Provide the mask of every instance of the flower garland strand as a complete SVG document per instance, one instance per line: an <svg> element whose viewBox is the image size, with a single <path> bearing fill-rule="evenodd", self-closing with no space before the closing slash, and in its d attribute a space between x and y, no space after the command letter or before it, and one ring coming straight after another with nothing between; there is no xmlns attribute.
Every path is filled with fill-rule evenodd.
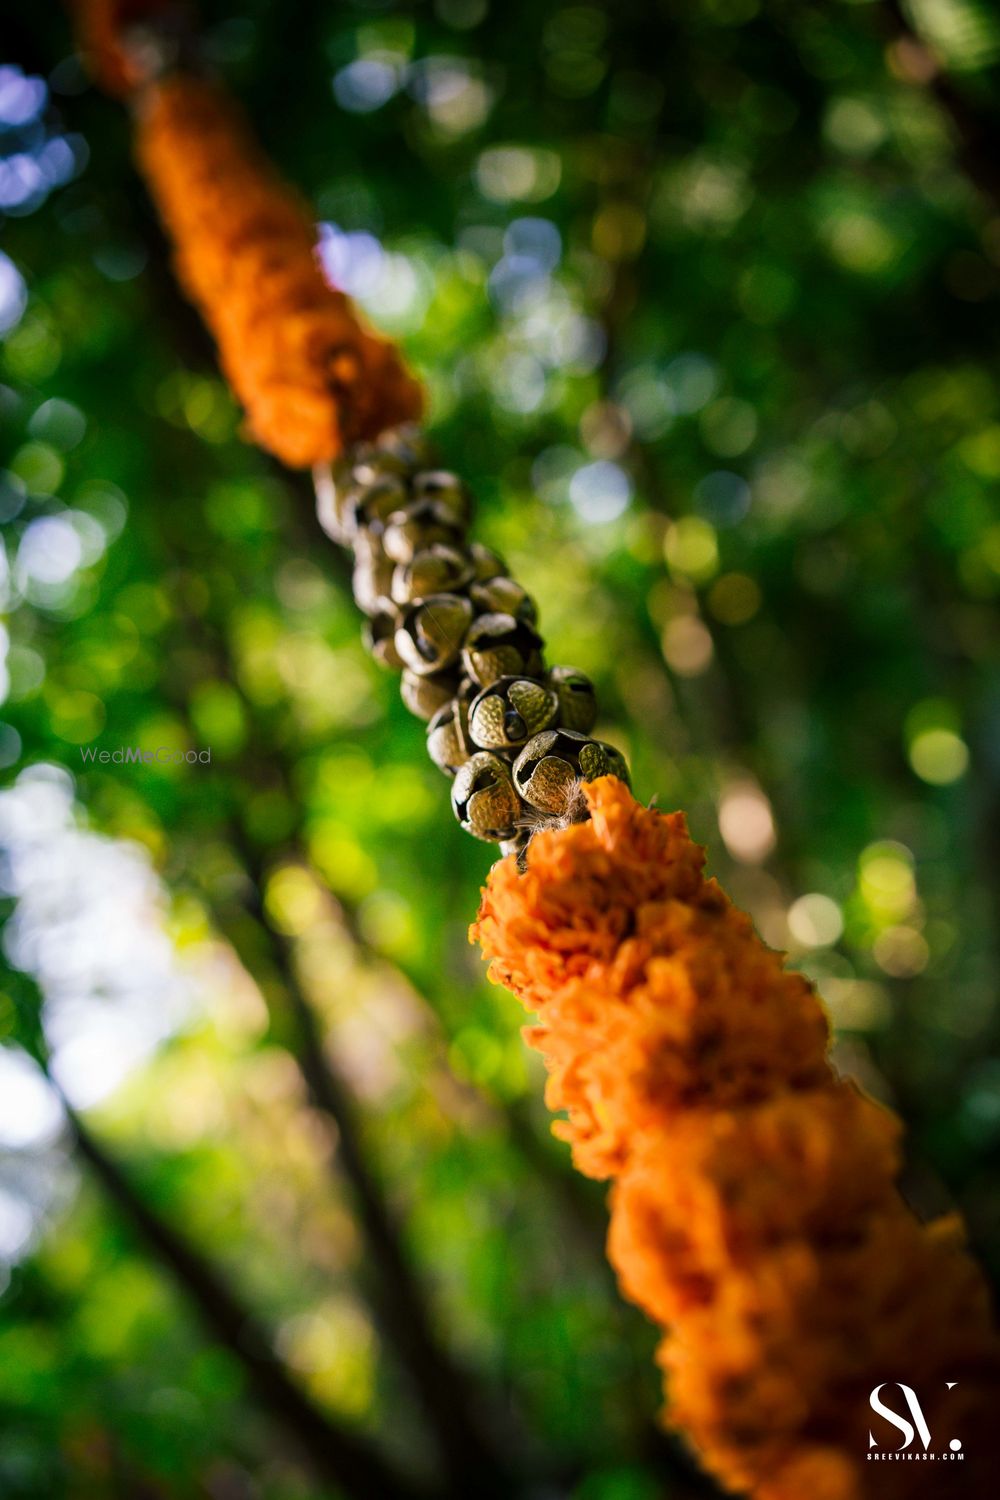
<svg viewBox="0 0 1000 1500"><path fill-rule="evenodd" d="M168 71L175 58L190 49L183 31L183 11L160 0L93 0L82 8L82 34L94 72L111 92L127 94L134 108L138 162L173 246L177 276L214 336L224 374L246 412L249 436L288 466L297 468L330 462L351 443L421 414L423 394L392 344L365 329L347 298L327 285L316 258L315 228L305 203L279 178L262 154L234 103L221 88L193 71Z"/></svg>
<svg viewBox="0 0 1000 1500"><path fill-rule="evenodd" d="M712 880L679 815L661 816L631 799L620 756L586 735L596 711L591 685L568 667L545 672L532 603L488 550L468 541L469 498L458 477L432 470L419 433L382 431L418 412L421 395L391 346L362 329L344 298L321 280L307 211L267 165L227 96L193 72L163 72L164 55L180 56L178 12L163 0L87 0L88 34L99 78L134 102L139 159L176 250L179 276L216 337L227 378L245 405L252 437L291 466L315 465L322 524L355 554L355 597L370 619L369 644L382 663L403 669L404 700L429 723L428 750L453 781L452 806L469 831L516 851L492 868L473 935L491 962L491 974L540 1016L527 1035L550 1066L548 1097L581 1172L614 1181L609 1252L624 1291L667 1331L659 1350L668 1385L670 1419L724 1484L767 1500L893 1500L942 1494L980 1500L994 1493L991 1419L1000 1393L1000 1356L983 1279L963 1251L956 1219L921 1226L897 1193L899 1122L830 1070L825 1016L810 985L767 948ZM869 1457L870 1393L887 1381L913 1388L934 1439L934 1460L890 1463L895 1432L883 1422L876 1462Z"/></svg>
<svg viewBox="0 0 1000 1500"><path fill-rule="evenodd" d="M659 1352L669 1396L668 1416L724 1485L766 1500L894 1500L943 1494L978 1500L995 1493L995 1422L1000 1396L1000 1354L983 1277L964 1251L958 1219L919 1224L898 1193L900 1122L829 1067L827 1020L811 985L757 938L751 922L703 872L704 852L690 840L682 814L664 815L637 804L621 781L605 777L584 788L592 820L533 838L523 874L509 857L492 868L472 936L490 961L490 974L539 1016L525 1036L543 1054L550 1073L546 1102L569 1115L554 1131L571 1143L576 1166L588 1176L613 1180L609 1253L624 1292L666 1330ZM868 1458L872 1424L888 1450L903 1436L873 1417L869 1394L883 1382L903 1382L918 1393L936 1456L920 1462L919 1437L910 1463Z"/></svg>
<svg viewBox="0 0 1000 1500"><path fill-rule="evenodd" d="M391 344L364 330L346 297L328 286L315 259L315 228L299 197L277 178L259 154L236 109L220 89L203 79L178 73L153 86L141 100L137 115L137 153L143 173L175 248L177 275L216 338L223 372L245 408L252 438L290 467L307 467L335 458L348 443L420 414L422 393Z"/></svg>

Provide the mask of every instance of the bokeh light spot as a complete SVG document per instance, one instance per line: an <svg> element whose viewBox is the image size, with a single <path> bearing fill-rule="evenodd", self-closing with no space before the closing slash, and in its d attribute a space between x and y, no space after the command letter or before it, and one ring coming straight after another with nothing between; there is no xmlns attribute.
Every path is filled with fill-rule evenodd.
<svg viewBox="0 0 1000 1500"><path fill-rule="evenodd" d="M838 941L844 929L843 917L838 903L822 893L809 893L797 899L788 910L787 916L788 928L793 938L803 946L813 948L830 946Z"/></svg>
<svg viewBox="0 0 1000 1500"><path fill-rule="evenodd" d="M665 660L675 673L682 677L694 677L702 674L711 664L714 649L711 634L702 621L695 615L684 614L670 620L663 629L662 648Z"/></svg>
<svg viewBox="0 0 1000 1500"><path fill-rule="evenodd" d="M672 572L695 583L705 583L718 569L718 548L716 532L713 526L701 517L686 516L668 526L664 541L665 556Z"/></svg>
<svg viewBox="0 0 1000 1500"><path fill-rule="evenodd" d="M720 832L729 852L735 859L748 864L761 863L772 851L777 843L773 816L769 799L756 783L748 780L731 783L723 792L719 800L718 816Z"/></svg>

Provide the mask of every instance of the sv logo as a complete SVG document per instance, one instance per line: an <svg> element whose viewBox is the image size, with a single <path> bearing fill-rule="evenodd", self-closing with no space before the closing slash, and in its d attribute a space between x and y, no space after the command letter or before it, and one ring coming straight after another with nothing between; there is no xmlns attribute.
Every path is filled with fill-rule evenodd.
<svg viewBox="0 0 1000 1500"><path fill-rule="evenodd" d="M900 1382L883 1382L870 1392L870 1405L873 1411L885 1419L902 1434L902 1440L897 1451L907 1450L913 1442L918 1434L925 1451L930 1448L931 1434L917 1396L912 1388ZM887 1385L894 1385L901 1392L912 1421L894 1410L880 1398ZM869 1449L877 1447L878 1443L874 1435L869 1432ZM954 1452L961 1448L961 1444L954 1440L950 1446ZM957 1382L945 1382L950 1390Z"/></svg>

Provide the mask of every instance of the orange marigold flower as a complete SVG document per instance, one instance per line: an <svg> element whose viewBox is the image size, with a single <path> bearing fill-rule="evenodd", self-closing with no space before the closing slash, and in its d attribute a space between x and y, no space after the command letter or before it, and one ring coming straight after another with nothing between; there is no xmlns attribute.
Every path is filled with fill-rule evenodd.
<svg viewBox="0 0 1000 1500"><path fill-rule="evenodd" d="M316 259L313 224L303 203L273 172L226 94L205 80L178 73L148 88L137 101L137 148L140 164L174 246L178 276L217 340L223 372L246 411L250 436L290 467L304 467L335 458L348 443L421 414L422 394L391 344L363 328L347 297L327 286Z"/></svg>
<svg viewBox="0 0 1000 1500"><path fill-rule="evenodd" d="M512 856L493 867L473 933L490 962L491 978L508 986L539 1019L526 1033L549 1067L548 1103L568 1116L553 1128L572 1144L575 1163L587 1175L613 1179L609 1252L624 1292L667 1330L659 1354L669 1394L668 1417L726 1486L769 1500L890 1500L946 1493L979 1498L993 1493L991 1416L1000 1393L1000 1353L983 1278L962 1248L961 1226L951 1218L924 1226L912 1215L897 1191L900 1126L895 1117L834 1074L827 1059L827 1022L813 988L758 939L750 922L703 873L704 853L690 840L681 814L663 815L638 805L622 782L607 778L585 787L592 821L534 837L523 875ZM964 1441L961 1474L949 1462L868 1463L871 1389L885 1381L902 1381L917 1390L932 1434Z"/></svg>

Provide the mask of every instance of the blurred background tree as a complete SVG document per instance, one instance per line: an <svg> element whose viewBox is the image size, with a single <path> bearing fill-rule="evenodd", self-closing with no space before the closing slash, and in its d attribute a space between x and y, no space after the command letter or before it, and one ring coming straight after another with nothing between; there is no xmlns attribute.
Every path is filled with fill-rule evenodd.
<svg viewBox="0 0 1000 1500"><path fill-rule="evenodd" d="M362 650L344 562L316 529L307 488L246 445L205 335L175 290L162 240L131 164L127 117L88 85L64 17L26 8L9 24L0 79L0 380L4 614L0 818L5 963L0 1022L0 1494L275 1500L432 1492L637 1500L711 1493L658 1432L652 1329L618 1300L603 1260L601 1191L575 1178L547 1131L538 1063L521 1049L517 1004L486 985L464 933L491 853L459 832L415 722ZM205 44L282 168L315 202L326 268L406 350L430 388L434 434L479 496L479 531L538 598L552 655L593 675L608 717L598 731L629 750L638 794L686 809L715 872L774 944L819 982L836 1026L838 1064L902 1111L909 1127L908 1196L921 1213L959 1206L981 1259L1000 1270L1000 1061L996 1060L1000 837L1000 407L995 324L1000 297L1000 21L977 0L818 4L728 0L601 5L453 0L213 4L204 5ZM136 746L162 754L146 764L100 764L94 753Z"/></svg>

